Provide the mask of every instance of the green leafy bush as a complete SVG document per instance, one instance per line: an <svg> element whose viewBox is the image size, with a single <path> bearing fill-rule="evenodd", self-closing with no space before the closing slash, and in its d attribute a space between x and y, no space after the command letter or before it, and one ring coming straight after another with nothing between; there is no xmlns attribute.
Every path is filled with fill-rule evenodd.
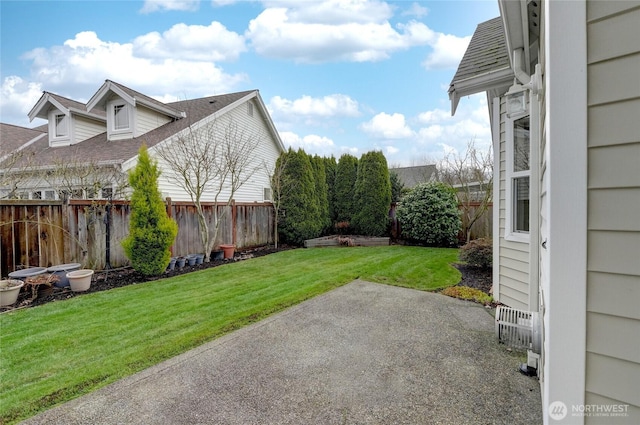
<svg viewBox="0 0 640 425"><path fill-rule="evenodd" d="M382 236L388 232L389 222L389 212L391 201L391 187L387 162L382 152L374 151L363 154L359 162L355 190L355 200L356 212L351 222L356 233L368 236Z"/></svg>
<svg viewBox="0 0 640 425"><path fill-rule="evenodd" d="M129 234L122 242L125 253L132 263L133 268L144 275L156 275L162 273L170 262L170 248L174 241L178 231L177 223L168 217L157 183L160 173L156 163L149 157L146 146L142 145L139 151L138 164L129 174L129 182L133 190L131 201L131 212Z"/></svg>
<svg viewBox="0 0 640 425"><path fill-rule="evenodd" d="M451 246L457 244L457 236L461 226L461 222L458 207L458 201L455 193L452 188L444 184L435 182L418 184L411 192L404 196L397 210L397 217L402 229L402 236L406 239L417 243L435 246Z"/></svg>
<svg viewBox="0 0 640 425"><path fill-rule="evenodd" d="M492 252L492 240L482 238L471 241L460 248L459 256L460 260L465 262L470 265L486 269L492 266L493 253Z"/></svg>

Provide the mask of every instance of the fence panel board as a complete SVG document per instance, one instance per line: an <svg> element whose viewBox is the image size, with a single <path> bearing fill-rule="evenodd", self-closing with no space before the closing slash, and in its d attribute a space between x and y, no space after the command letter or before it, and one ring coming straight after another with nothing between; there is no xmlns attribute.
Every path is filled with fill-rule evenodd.
<svg viewBox="0 0 640 425"><path fill-rule="evenodd" d="M67 202L40 200L0 201L0 276L5 277L11 272L20 268L37 266L46 267L64 263L79 262L85 267L103 269L107 263L106 252L107 242L107 201L71 200ZM267 203L253 204L240 204L229 207L207 203L204 207L208 222L213 230L215 207L220 215L226 209L226 213L222 219L216 245L233 242L239 248L273 243L273 206ZM174 256L204 252L200 239L198 219L195 206L187 202L172 203L168 199L167 210L179 225L179 231L172 250ZM109 206L109 266L114 267L125 266L129 263L120 242L129 234L130 206L127 201L113 201Z"/></svg>

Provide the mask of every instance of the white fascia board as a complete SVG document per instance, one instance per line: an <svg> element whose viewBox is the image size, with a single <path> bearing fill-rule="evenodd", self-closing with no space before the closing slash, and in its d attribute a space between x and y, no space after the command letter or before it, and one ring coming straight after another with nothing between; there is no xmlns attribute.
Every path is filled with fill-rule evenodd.
<svg viewBox="0 0 640 425"><path fill-rule="evenodd" d="M50 103L53 106L57 109L66 114L69 114L69 109L65 107L52 96L48 93L45 92L36 104L32 110L28 114L31 122L35 118L47 119L48 112L46 109L46 105Z"/></svg>
<svg viewBox="0 0 640 425"><path fill-rule="evenodd" d="M452 116L454 115L460 98L481 92L504 87L505 91L513 82L514 74L512 68L506 67L501 69L492 71L462 80L457 81L453 84L453 88L449 92L449 97L452 103Z"/></svg>
<svg viewBox="0 0 640 425"><path fill-rule="evenodd" d="M99 114L92 113L82 110L75 108L69 108L69 112L73 113L72 114L81 116L96 120L102 122L106 122L107 120L105 116L97 115Z"/></svg>
<svg viewBox="0 0 640 425"><path fill-rule="evenodd" d="M275 141L276 141L278 149L282 152L286 150L278 132L262 99L258 91L256 90L253 95L256 99L258 103L259 108Z"/></svg>
<svg viewBox="0 0 640 425"><path fill-rule="evenodd" d="M513 50L518 49L525 48L524 41L524 31L522 15L522 11L523 5L526 11L526 6L522 0L499 0L498 3L501 17L503 21L507 48L511 64L513 67L513 59L512 54Z"/></svg>
<svg viewBox="0 0 640 425"><path fill-rule="evenodd" d="M186 113L183 111L178 111L175 109L168 107L164 107L155 103L149 102L143 99L138 99L134 96L133 99L134 105L138 103L158 112L160 112L166 115L177 119L186 117Z"/></svg>
<svg viewBox="0 0 640 425"><path fill-rule="evenodd" d="M110 81L106 81L100 88L92 97L87 104L87 111L91 111L94 107L103 102L105 98L109 92L113 92L121 98L126 102L134 106L135 106L135 99L126 93Z"/></svg>

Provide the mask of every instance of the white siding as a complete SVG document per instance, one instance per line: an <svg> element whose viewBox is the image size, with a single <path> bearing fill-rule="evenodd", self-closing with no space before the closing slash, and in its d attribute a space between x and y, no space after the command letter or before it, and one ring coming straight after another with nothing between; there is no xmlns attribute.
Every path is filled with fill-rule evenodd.
<svg viewBox="0 0 640 425"><path fill-rule="evenodd" d="M640 1L621 1L611 2L591 1L587 3L589 132L588 141L588 251L587 274L587 323L586 402L596 404L629 404L628 416L619 418L620 423L637 423L640 417L640 311L638 302L640 298L640 227L640 132L637 127L640 111ZM586 418L586 423L598 423L597 418Z"/></svg>
<svg viewBox="0 0 640 425"><path fill-rule="evenodd" d="M532 310L529 305L529 290L530 248L528 243L510 241L505 239L506 219L506 143L506 118L504 97L501 101L500 114L500 149L498 153L500 166L499 173L499 191L498 196L499 214L498 232L499 236L498 253L500 266L497 271L499 275L499 288L498 299L501 303L517 309Z"/></svg>
<svg viewBox="0 0 640 425"><path fill-rule="evenodd" d="M106 123L89 119L84 117L74 116L73 124L74 126L74 143L79 143L90 138L102 133L106 132Z"/></svg>
<svg viewBox="0 0 640 425"><path fill-rule="evenodd" d="M140 105L137 105L134 112L135 116L134 122L135 122L135 137L138 137L162 125L171 121L171 118L163 114Z"/></svg>
<svg viewBox="0 0 640 425"><path fill-rule="evenodd" d="M216 133L222 133L232 123L238 127L240 133L243 133L241 137L252 137L258 140L257 146L251 157L250 165L246 169L253 170L253 174L245 184L235 193L234 198L235 202L263 202L264 188L270 186L268 171L273 169L280 152L277 146L277 142L271 135L264 117L259 113L259 108L255 105L253 116L248 117L246 102L240 104L217 119L211 124L215 129ZM160 162L163 173L160 178L159 185L160 190L164 197L170 197L176 201L191 201L190 196L171 179L171 170ZM202 195L201 202L215 202L215 193L212 189ZM229 198L229 190L224 189L218 197L218 202L226 202Z"/></svg>

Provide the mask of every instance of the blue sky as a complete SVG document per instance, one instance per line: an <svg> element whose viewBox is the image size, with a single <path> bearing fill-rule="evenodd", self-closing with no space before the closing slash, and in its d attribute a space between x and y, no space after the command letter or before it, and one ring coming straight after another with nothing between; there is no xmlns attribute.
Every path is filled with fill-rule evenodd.
<svg viewBox="0 0 640 425"><path fill-rule="evenodd" d="M0 78L1 84L0 113L1 122L33 127L44 122L29 122L27 114L44 90L86 102L107 78L160 100L172 101L258 88L285 145L304 148L306 152L339 157L342 153L361 154L374 149L383 151L390 165L419 165L440 159L447 151L462 151L472 137L480 148L490 145L490 132L485 95L478 95L462 100L455 117L451 117L447 88L477 24L499 15L497 1L479 0L464 1L294 0L237 1L231 0L83 1L0 1Z"/></svg>

